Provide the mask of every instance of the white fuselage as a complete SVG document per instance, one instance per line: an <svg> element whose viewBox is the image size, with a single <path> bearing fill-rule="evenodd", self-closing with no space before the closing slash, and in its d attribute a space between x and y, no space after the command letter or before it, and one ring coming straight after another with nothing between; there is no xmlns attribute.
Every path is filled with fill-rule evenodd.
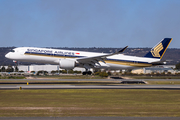
<svg viewBox="0 0 180 120"><path fill-rule="evenodd" d="M59 61L62 59L76 60L77 58L90 57L103 55L107 55L104 53L87 52L81 51L74 51L70 50L54 49L40 48L32 47L21 47L13 49L13 51L8 53L5 57L10 59L18 61L31 62L36 62L50 64L55 64L59 65ZM97 66L97 68L114 69L131 69L139 67L147 67L152 66L152 63L160 61L160 59L143 57L130 56L121 54L117 54L117 55L110 56L105 59L104 62L101 62L101 60ZM79 66L79 67L83 67L80 63Z"/></svg>

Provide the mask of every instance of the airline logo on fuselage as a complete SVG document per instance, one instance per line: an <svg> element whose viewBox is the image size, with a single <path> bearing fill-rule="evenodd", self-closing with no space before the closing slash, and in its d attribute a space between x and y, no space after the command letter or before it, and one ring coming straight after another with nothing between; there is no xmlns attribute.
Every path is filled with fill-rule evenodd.
<svg viewBox="0 0 180 120"><path fill-rule="evenodd" d="M155 57L160 57L160 51L163 50L163 44L161 42L160 44L155 47L155 48L151 50L151 52L154 58Z"/></svg>
<svg viewBox="0 0 180 120"><path fill-rule="evenodd" d="M35 54L44 54L57 55L68 55L73 56L76 54L73 52L67 52L59 50L54 50L56 51L52 50L48 50L36 49L26 49L28 50L24 53L28 53L32 54L30 53Z"/></svg>
<svg viewBox="0 0 180 120"><path fill-rule="evenodd" d="M26 53L27 52L32 53L51 53L52 55L53 51L51 50L47 50L35 49L27 49Z"/></svg>

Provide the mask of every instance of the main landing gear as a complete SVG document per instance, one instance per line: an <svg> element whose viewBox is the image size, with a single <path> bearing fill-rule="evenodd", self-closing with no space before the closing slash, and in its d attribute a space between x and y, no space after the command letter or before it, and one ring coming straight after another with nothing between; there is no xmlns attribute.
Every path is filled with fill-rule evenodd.
<svg viewBox="0 0 180 120"><path fill-rule="evenodd" d="M90 71L90 67L91 68L89 64L85 64L83 65L85 69L85 71L81 74L86 75L91 75L93 73Z"/></svg>
<svg viewBox="0 0 180 120"><path fill-rule="evenodd" d="M86 71L81 74L85 75L91 75L93 73L90 71Z"/></svg>

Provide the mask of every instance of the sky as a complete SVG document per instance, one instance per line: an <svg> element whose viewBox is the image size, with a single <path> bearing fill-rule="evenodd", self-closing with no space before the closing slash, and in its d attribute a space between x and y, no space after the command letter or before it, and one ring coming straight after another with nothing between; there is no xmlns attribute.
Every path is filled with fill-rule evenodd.
<svg viewBox="0 0 180 120"><path fill-rule="evenodd" d="M168 37L173 39L169 47L172 48L180 48L180 0L0 0L0 47L12 47L10 46L19 47L67 47L100 47L121 48L128 45L130 48L143 47L148 47L150 48L156 45L161 39Z"/></svg>

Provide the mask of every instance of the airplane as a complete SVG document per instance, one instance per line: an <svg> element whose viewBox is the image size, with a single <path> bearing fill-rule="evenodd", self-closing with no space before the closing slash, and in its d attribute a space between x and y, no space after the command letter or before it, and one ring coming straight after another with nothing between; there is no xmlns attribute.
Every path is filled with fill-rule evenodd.
<svg viewBox="0 0 180 120"><path fill-rule="evenodd" d="M14 49L10 52L5 55L6 58L11 59L16 61L31 62L35 62L49 64L54 64L59 65L60 68L68 70L73 69L76 67L81 67L86 69L86 71L82 73L84 74L82 75L91 74L90 69L90 68L97 69L117 70L126 69L131 69L154 66L157 65L161 65L165 63L161 60L170 43L172 40L172 38L164 38L156 45L143 57L139 57L126 55L122 54L124 51L128 46L125 47L117 52L113 53L99 53L95 52L75 51L71 50L53 49L44 48L30 47L19 47Z"/></svg>

